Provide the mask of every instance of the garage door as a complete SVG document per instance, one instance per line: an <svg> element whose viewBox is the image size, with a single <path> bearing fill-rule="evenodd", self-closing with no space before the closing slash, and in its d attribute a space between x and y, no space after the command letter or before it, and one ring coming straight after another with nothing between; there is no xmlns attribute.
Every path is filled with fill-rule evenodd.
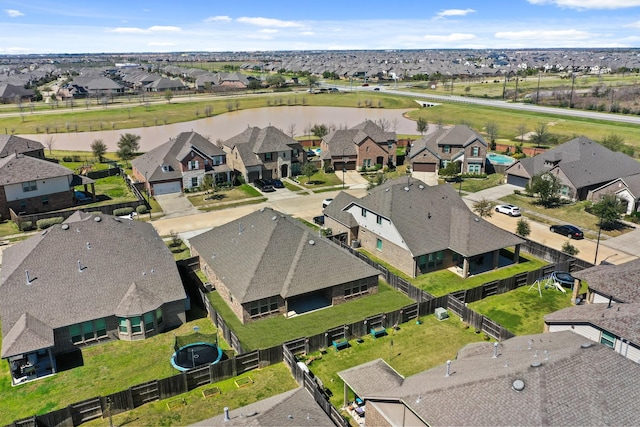
<svg viewBox="0 0 640 427"><path fill-rule="evenodd" d="M181 181L174 181L172 182L159 183L153 185L153 191L154 195L160 195L173 193L177 193L181 192Z"/></svg>
<svg viewBox="0 0 640 427"><path fill-rule="evenodd" d="M413 163L412 167L413 171L420 172L435 172L436 170L436 164L434 163Z"/></svg>
<svg viewBox="0 0 640 427"><path fill-rule="evenodd" d="M528 179L523 177L513 175L509 174L508 176L507 174L507 183L510 184L525 188L528 183Z"/></svg>

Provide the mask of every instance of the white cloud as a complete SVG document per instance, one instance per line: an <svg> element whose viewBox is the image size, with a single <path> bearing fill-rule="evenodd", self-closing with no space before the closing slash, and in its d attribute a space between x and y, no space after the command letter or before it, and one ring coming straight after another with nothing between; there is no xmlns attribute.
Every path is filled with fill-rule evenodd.
<svg viewBox="0 0 640 427"><path fill-rule="evenodd" d="M304 31L298 34L301 34L299 35L308 36L312 36L316 35L316 33L312 31Z"/></svg>
<svg viewBox="0 0 640 427"><path fill-rule="evenodd" d="M303 25L299 23L292 21L284 21L276 19L265 18L259 17L241 17L236 20L242 23L259 26L266 27L288 28L297 27L302 27Z"/></svg>
<svg viewBox="0 0 640 427"><path fill-rule="evenodd" d="M176 43L170 42L150 42L146 44L149 46L176 46Z"/></svg>
<svg viewBox="0 0 640 427"><path fill-rule="evenodd" d="M447 35L424 35L423 40L434 42L455 42L471 40L475 39L477 37L473 34L463 33L454 33Z"/></svg>
<svg viewBox="0 0 640 427"><path fill-rule="evenodd" d="M469 9L451 9L443 10L437 14L437 17L442 17L457 16L465 16L476 11L473 9L467 8Z"/></svg>
<svg viewBox="0 0 640 427"><path fill-rule="evenodd" d="M173 33L180 32L182 28L173 26L152 26L146 29L134 27L119 27L109 30L109 32L119 33L136 34L141 34L164 33L170 32Z"/></svg>
<svg viewBox="0 0 640 427"><path fill-rule="evenodd" d="M554 4L559 7L582 10L587 9L619 9L636 7L640 6L640 0L564 0L527 0L532 4L537 5Z"/></svg>
<svg viewBox="0 0 640 427"><path fill-rule="evenodd" d="M272 33L276 33L280 30L268 28L266 28L264 29L259 30L260 33L264 33L268 34Z"/></svg>
<svg viewBox="0 0 640 427"><path fill-rule="evenodd" d="M547 31L543 30L539 31L531 30L504 32L498 32L493 35L498 39L515 40L530 40L533 45L535 41L556 41L561 40L566 43L568 41L583 40L599 36L596 34L590 33L583 31L569 29L571 30L551 30Z"/></svg>
<svg viewBox="0 0 640 427"><path fill-rule="evenodd" d="M212 16L205 19L204 18L204 22L228 22L233 21L231 20L233 19L228 16Z"/></svg>
<svg viewBox="0 0 640 427"><path fill-rule="evenodd" d="M20 12L19 10L11 9L5 9L4 11L7 15L8 16L13 18L16 17L24 16L24 13Z"/></svg>

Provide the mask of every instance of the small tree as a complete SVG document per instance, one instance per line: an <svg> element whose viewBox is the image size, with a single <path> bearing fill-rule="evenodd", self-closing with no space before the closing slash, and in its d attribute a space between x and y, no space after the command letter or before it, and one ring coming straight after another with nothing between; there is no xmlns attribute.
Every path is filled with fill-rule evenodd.
<svg viewBox="0 0 640 427"><path fill-rule="evenodd" d="M560 182L557 176L547 172L542 172L532 177L531 181L527 187L527 191L533 194L537 194L539 198L539 203L547 208L558 204L559 200L558 192L560 189Z"/></svg>
<svg viewBox="0 0 640 427"><path fill-rule="evenodd" d="M285 79L282 75L278 74L274 74L266 77L266 83L271 87L278 87L276 88L282 87L285 83Z"/></svg>
<svg viewBox="0 0 640 427"><path fill-rule="evenodd" d="M520 136L520 141L523 142L524 140L524 136L527 132L527 127L525 123L522 123L518 125L517 129L518 133Z"/></svg>
<svg viewBox="0 0 640 427"><path fill-rule="evenodd" d="M45 143L50 155L52 154L52 148L53 148L55 144L55 140L54 137L50 136L46 138Z"/></svg>
<svg viewBox="0 0 640 427"><path fill-rule="evenodd" d="M540 147L548 144L551 138L551 135L547 124L543 122L539 122L535 127L534 132L530 140L535 143L537 147Z"/></svg>
<svg viewBox="0 0 640 427"><path fill-rule="evenodd" d="M164 91L164 98L168 101L166 102L171 103L171 101L174 96L174 94L172 90L168 89Z"/></svg>
<svg viewBox="0 0 640 427"><path fill-rule="evenodd" d="M624 144L624 140L620 135L616 134L607 134L600 142L601 145L613 151L622 151Z"/></svg>
<svg viewBox="0 0 640 427"><path fill-rule="evenodd" d="M607 194L598 202L592 205L591 212L599 218L599 226L605 229L613 229L617 225L626 209L626 203L619 198L612 194Z"/></svg>
<svg viewBox="0 0 640 427"><path fill-rule="evenodd" d="M317 172L317 169L312 162L306 162L302 167L301 173L308 178L307 184L311 181L311 177Z"/></svg>
<svg viewBox="0 0 640 427"><path fill-rule="evenodd" d="M495 141L498 131L498 126L495 122L491 121L490 121L485 124L485 128L488 136L490 140L490 145L492 150L495 150L496 145Z"/></svg>
<svg viewBox="0 0 640 427"><path fill-rule="evenodd" d="M287 130L287 134L292 138L294 138L296 130L296 123L292 122L291 122L288 127Z"/></svg>
<svg viewBox="0 0 640 427"><path fill-rule="evenodd" d="M131 160L135 154L139 149L139 141L141 137L138 135L127 133L123 135L122 134L117 144L118 146L117 156L125 162Z"/></svg>
<svg viewBox="0 0 640 427"><path fill-rule="evenodd" d="M473 211L474 211L481 217L491 217L495 206L494 202L484 198L474 202L472 206Z"/></svg>
<svg viewBox="0 0 640 427"><path fill-rule="evenodd" d="M311 129L311 133L315 136L319 138L323 138L325 136L329 133L329 130L327 126L323 124L317 125L319 124L315 124Z"/></svg>
<svg viewBox="0 0 640 427"><path fill-rule="evenodd" d="M529 223L526 219L521 217L517 222L516 229L516 234L520 236L525 237L529 236L531 232L530 224Z"/></svg>
<svg viewBox="0 0 640 427"><path fill-rule="evenodd" d="M247 86L247 88L254 91L262 88L262 84L260 80L255 79L251 79L253 80L250 80Z"/></svg>
<svg viewBox="0 0 640 427"><path fill-rule="evenodd" d="M318 81L318 79L317 77L313 75L309 75L307 78L307 83L309 87L310 92L314 91L313 90L313 87L317 85Z"/></svg>
<svg viewBox="0 0 640 427"><path fill-rule="evenodd" d="M425 118L421 117L419 117L416 122L416 129L421 135L422 137L428 130L428 122Z"/></svg>
<svg viewBox="0 0 640 427"><path fill-rule="evenodd" d="M107 151L107 147L105 143L104 143L102 139L97 139L92 142L90 146L95 158L101 163L103 159L103 158Z"/></svg>
<svg viewBox="0 0 640 427"><path fill-rule="evenodd" d="M575 256L579 253L579 249L578 249L568 241L566 241L563 245L561 249L561 251L571 256Z"/></svg>

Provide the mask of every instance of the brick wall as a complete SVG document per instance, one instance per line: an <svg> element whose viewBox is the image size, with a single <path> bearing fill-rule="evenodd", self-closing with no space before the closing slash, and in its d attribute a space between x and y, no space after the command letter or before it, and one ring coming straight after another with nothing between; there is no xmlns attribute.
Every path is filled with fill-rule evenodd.
<svg viewBox="0 0 640 427"><path fill-rule="evenodd" d="M409 251L371 232L370 230L360 229L358 237L363 248L371 253L375 256L392 265L396 268L414 278L414 261ZM377 239L382 240L382 251L377 249Z"/></svg>
<svg viewBox="0 0 640 427"><path fill-rule="evenodd" d="M70 190L58 193L47 195L48 200L47 204L43 204L43 196L32 197L8 202L6 202L7 210L7 216L9 208L17 212L37 213L63 209L74 206L73 194ZM23 202L25 206L23 208Z"/></svg>

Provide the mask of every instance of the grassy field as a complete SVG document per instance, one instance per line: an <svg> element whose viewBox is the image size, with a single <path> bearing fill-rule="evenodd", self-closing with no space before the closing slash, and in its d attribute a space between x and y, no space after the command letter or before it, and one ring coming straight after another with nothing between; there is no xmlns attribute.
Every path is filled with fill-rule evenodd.
<svg viewBox="0 0 640 427"><path fill-rule="evenodd" d="M287 319L283 316L268 318L242 325L238 319L221 297L215 292L208 294L210 300L215 309L220 312L230 328L235 332L242 344L244 351L268 348L293 339L317 334L337 326L363 319L368 316L398 309L413 303L411 299L380 281L379 288L379 293L303 315Z"/></svg>
<svg viewBox="0 0 640 427"><path fill-rule="evenodd" d="M81 366L60 372L53 376L15 387L11 386L9 366L6 361L0 362L0 425L5 425L15 420L35 414L46 413L86 399L126 389L131 386L155 379L168 377L177 373L171 365L169 360L174 351L174 335L184 335L192 332L195 325L199 326L202 333L213 333L216 329L208 318L204 317L186 323L178 328L142 341L112 341L104 344L88 347L82 351L83 362ZM220 339L221 348L226 349L230 347Z"/></svg>
<svg viewBox="0 0 640 427"><path fill-rule="evenodd" d="M128 425L165 426L185 426L223 413L225 407L235 409L284 392L296 388L297 384L293 378L287 366L283 362L264 368L250 371L231 379L200 387L174 398L148 403L131 411L113 416L113 425L122 426ZM106 418L100 418L83 424L83 426L110 426L110 420ZM217 386L221 393L207 398L203 397L203 390L210 389ZM253 381L249 386L238 387L234 381L245 378L249 378ZM173 407L169 409L168 403L178 401L183 398L186 404Z"/></svg>

